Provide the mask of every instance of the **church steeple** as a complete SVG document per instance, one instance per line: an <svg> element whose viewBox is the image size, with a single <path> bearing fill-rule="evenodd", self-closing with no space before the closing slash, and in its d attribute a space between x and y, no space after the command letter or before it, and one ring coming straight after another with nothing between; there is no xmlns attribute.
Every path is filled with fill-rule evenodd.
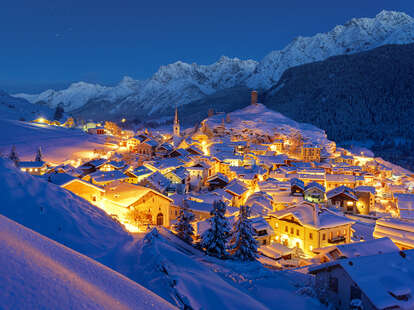
<svg viewBox="0 0 414 310"><path fill-rule="evenodd" d="M173 135L177 137L181 136L180 135L180 128L178 116L178 110L176 107L175 112L175 114L173 128Z"/></svg>

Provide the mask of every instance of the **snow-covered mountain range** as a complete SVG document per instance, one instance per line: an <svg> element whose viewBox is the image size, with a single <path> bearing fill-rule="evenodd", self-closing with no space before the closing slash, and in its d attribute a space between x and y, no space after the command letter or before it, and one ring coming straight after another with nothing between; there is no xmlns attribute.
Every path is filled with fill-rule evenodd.
<svg viewBox="0 0 414 310"><path fill-rule="evenodd" d="M38 104L33 104L23 98L18 98L11 96L0 89L0 119L10 119L31 120L41 116L49 118L53 116L54 111L48 105Z"/></svg>
<svg viewBox="0 0 414 310"><path fill-rule="evenodd" d="M67 112L74 111L81 112L99 110L107 116L117 117L125 112L154 114L175 106L180 106L205 97L221 90L239 86L266 90L277 82L285 70L291 67L307 63L323 60L331 56L354 53L372 49L385 44L405 44L414 42L414 19L403 12L383 11L373 18L355 18L342 25L337 26L327 33L319 33L311 37L298 37L283 49L269 53L262 61L242 60L235 58L221 57L216 63L209 65L187 64L180 61L160 68L151 78L141 81L126 77L116 86L111 87L81 82L75 83L68 88L60 91L48 90L38 95L18 94L14 96L24 98L33 103L41 101L46 103L52 108L62 103Z"/></svg>

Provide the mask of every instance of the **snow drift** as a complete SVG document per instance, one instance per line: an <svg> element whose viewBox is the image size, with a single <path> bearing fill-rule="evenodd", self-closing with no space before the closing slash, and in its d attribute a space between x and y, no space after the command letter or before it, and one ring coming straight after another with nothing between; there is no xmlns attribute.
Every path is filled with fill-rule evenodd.
<svg viewBox="0 0 414 310"><path fill-rule="evenodd" d="M63 246L20 225L0 214L0 304L2 309L32 309L100 309L174 309L174 307L158 296L136 283L89 258Z"/></svg>

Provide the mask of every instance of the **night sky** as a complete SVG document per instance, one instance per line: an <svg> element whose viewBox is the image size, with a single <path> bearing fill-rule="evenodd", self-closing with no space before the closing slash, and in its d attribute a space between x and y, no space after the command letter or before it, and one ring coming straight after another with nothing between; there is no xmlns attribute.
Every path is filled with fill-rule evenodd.
<svg viewBox="0 0 414 310"><path fill-rule="evenodd" d="M287 1L234 1L230 0L190 1L121 1L92 0L74 1L53 1L15 0L2 2L0 13L1 50L0 55L0 88L10 92L38 92L51 87L62 88L71 82L80 80L111 85L116 83L125 75L138 79L148 78L162 65L180 60L202 64L214 63L221 55L260 60L270 51L282 48L298 35L309 36L319 32L324 32L354 17L373 17L383 9L403 11L414 17L414 0L384 0L366 1L360 0L334 1L330 0L306 1L291 0Z"/></svg>

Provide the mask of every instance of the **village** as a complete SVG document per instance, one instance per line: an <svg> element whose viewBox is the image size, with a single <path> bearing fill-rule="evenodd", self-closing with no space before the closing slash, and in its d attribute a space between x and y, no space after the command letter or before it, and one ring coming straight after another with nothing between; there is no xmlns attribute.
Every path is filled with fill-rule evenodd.
<svg viewBox="0 0 414 310"><path fill-rule="evenodd" d="M144 129L137 131L129 130L114 122L95 123L91 121L78 125L91 135L103 135L110 150L89 150L94 156L88 160L73 160L62 163L45 163L40 147L33 161L19 161L17 151L12 149L10 156L20 170L45 180L69 191L103 210L132 233L145 232L156 226L162 226L175 232L180 225L189 224L181 233L191 230L189 243L202 244L203 235L211 226L213 216L220 209L230 227L239 223L242 212L250 222L257 249L257 258L263 265L276 269L295 269L315 275L321 289L318 297L334 304L341 309L350 309L350 302L373 303L373 309L379 308L371 298L372 288L367 288L363 281L369 272L371 287L375 282L375 276L380 277L385 273L393 280L408 276L404 273L398 274L389 263L392 259L402 267L412 263L412 255L401 251L414 248L414 174L363 152L356 154L339 147L322 135L312 136L307 129L303 130L265 123L273 114L257 101L257 91L251 93L251 105L239 112L225 113L210 111L208 117L195 127L181 130L178 108L175 112L172 130L166 131ZM412 299L410 288L395 286L395 281L390 280L390 289L381 296L382 305L391 307ZM72 117L63 124L41 118L33 121L50 126L76 127ZM384 269L372 271L373 263L377 266L383 264Z"/></svg>

